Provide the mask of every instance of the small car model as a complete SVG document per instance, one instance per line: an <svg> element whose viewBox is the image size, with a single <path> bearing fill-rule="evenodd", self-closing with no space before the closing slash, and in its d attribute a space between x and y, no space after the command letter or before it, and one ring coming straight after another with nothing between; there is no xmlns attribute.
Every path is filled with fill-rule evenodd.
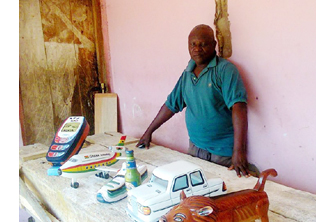
<svg viewBox="0 0 316 222"><path fill-rule="evenodd" d="M194 195L211 196L215 196L225 194L227 189L225 183L221 178L207 179L202 168L190 162L184 161L176 161L154 169L151 178L149 182L141 185L133 189L128 192L128 202L126 211L130 218L135 221L154 222L158 221L160 217L169 211L174 206L180 203L180 193L183 189L187 197Z"/></svg>

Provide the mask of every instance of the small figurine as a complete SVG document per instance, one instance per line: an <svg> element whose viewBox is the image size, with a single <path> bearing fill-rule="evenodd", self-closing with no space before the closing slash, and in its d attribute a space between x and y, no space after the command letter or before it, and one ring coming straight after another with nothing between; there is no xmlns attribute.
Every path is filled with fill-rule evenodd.
<svg viewBox="0 0 316 222"><path fill-rule="evenodd" d="M179 221L183 222L190 221L205 221L212 222L210 221L231 222L249 222L259 218L263 222L269 222L268 215L269 201L266 192L264 192L264 186L268 175L277 176L277 172L273 169L269 169L262 172L254 189L250 189L234 192L216 197L192 196L187 198L183 191L180 196L181 200L180 204L174 207L158 221L163 222Z"/></svg>
<svg viewBox="0 0 316 222"><path fill-rule="evenodd" d="M126 158L127 156L126 165L125 181L126 189L129 190L130 190L141 185L142 181L141 182L141 177L140 173L137 168L133 150L130 150L126 151Z"/></svg>
<svg viewBox="0 0 316 222"><path fill-rule="evenodd" d="M98 191L97 196L97 200L102 203L111 203L119 201L127 197L127 189L125 181L125 175L127 171L126 168L126 162L122 163L122 167L118 172L113 178L112 180L111 180ZM137 169L140 174L140 177L141 183L147 178L148 174L147 168L146 165L142 165L138 166L137 164Z"/></svg>

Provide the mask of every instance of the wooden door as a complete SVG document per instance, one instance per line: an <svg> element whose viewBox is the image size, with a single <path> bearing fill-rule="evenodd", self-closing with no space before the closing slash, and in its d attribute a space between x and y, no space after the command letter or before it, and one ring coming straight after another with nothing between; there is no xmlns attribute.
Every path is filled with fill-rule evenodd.
<svg viewBox="0 0 316 222"><path fill-rule="evenodd" d="M96 48L95 26L93 5L91 0L20 0L20 33L20 51L19 55L20 69L20 105L23 109L22 131L25 139L24 145L36 143L50 144L54 135L64 119L72 115L81 115L86 117L91 129L90 134L94 133L94 107L93 94L100 84L100 77L98 72Z"/></svg>

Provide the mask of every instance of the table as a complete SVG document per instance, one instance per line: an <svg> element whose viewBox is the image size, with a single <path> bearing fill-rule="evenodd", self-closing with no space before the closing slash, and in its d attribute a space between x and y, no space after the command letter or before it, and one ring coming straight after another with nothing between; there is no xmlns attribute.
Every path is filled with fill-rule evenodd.
<svg viewBox="0 0 316 222"><path fill-rule="evenodd" d="M41 144L20 147L20 206L26 209L33 217L40 218L41 221L57 221L70 222L74 221L87 222L114 221L112 222L125 221L131 221L125 212L127 202L126 198L116 203L106 204L97 201L96 196L99 189L111 179L106 180L93 176L77 180L81 184L77 190L70 187L71 179L67 178L47 175L47 170L50 166L45 157L48 147ZM244 178L237 178L235 171L229 171L224 167L181 153L165 147L154 145L148 150L144 149L135 148L138 139L127 135L125 146L129 149L134 150L137 164L146 164L150 176L154 168L161 166L174 161L181 160L192 162L202 167L208 179L210 178L219 177L225 181L229 192L245 189L253 188L257 181L256 177ZM275 222L296 221L309 222L316 221L316 195L306 192L294 189L268 180L265 186L265 190L269 197L270 202L269 215L270 221ZM122 134L115 132L107 132L86 137L85 147L81 149L80 153L86 153L107 150L106 146L115 145L117 144ZM119 168L123 161L121 160L112 167Z"/></svg>

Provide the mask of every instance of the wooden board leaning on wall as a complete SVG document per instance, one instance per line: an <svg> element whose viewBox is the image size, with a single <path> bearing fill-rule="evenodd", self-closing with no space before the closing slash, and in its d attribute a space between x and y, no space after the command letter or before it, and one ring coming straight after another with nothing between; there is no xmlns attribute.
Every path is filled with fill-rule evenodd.
<svg viewBox="0 0 316 222"><path fill-rule="evenodd" d="M97 62L95 28L95 19L93 6L91 0L57 0L53 1L45 0L20 0L20 93L23 110L23 117L22 130L25 138L24 145L36 143L41 143L49 145L55 133L63 120L69 116L78 115L82 115L86 117L90 125L90 134L94 134L94 95L92 90L99 86L100 78L98 71Z"/></svg>

